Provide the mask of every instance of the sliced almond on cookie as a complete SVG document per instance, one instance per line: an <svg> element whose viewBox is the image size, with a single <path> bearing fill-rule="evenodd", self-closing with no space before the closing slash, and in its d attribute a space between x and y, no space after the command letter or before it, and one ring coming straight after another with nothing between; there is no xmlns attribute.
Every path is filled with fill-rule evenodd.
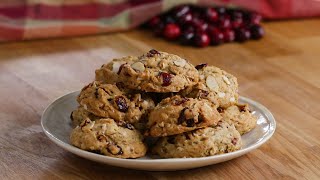
<svg viewBox="0 0 320 180"><path fill-rule="evenodd" d="M226 84L230 85L231 83L227 77L226 76L222 76L223 79Z"/></svg>
<svg viewBox="0 0 320 180"><path fill-rule="evenodd" d="M225 97L225 93L223 92L218 92L218 97L222 98Z"/></svg>
<svg viewBox="0 0 320 180"><path fill-rule="evenodd" d="M145 67L143 63L140 62L136 62L131 65L131 66L133 69L141 72L145 70Z"/></svg>
<svg viewBox="0 0 320 180"><path fill-rule="evenodd" d="M206 79L206 84L210 90L214 91L218 91L219 87L217 82L215 78L212 76L208 76Z"/></svg>
<svg viewBox="0 0 320 180"><path fill-rule="evenodd" d="M112 72L117 73L118 73L119 69L122 64L121 62L114 62L112 66Z"/></svg>
<svg viewBox="0 0 320 180"><path fill-rule="evenodd" d="M183 67L186 65L186 61L182 59L178 60L175 60L174 63L176 66Z"/></svg>

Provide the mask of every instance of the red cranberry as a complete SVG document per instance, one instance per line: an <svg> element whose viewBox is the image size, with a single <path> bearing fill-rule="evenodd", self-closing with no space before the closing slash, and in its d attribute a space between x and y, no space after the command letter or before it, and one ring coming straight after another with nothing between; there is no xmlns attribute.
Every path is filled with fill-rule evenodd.
<svg viewBox="0 0 320 180"><path fill-rule="evenodd" d="M224 29L231 28L231 24L230 17L228 16L221 16L221 18L219 18L219 27Z"/></svg>
<svg viewBox="0 0 320 180"><path fill-rule="evenodd" d="M213 8L207 8L205 12L205 16L208 21L211 22L216 22L218 19L218 15L217 11Z"/></svg>
<svg viewBox="0 0 320 180"><path fill-rule="evenodd" d="M120 96L116 96L115 99L115 103L117 104L119 111L124 112L126 112L128 110L128 106L124 97Z"/></svg>
<svg viewBox="0 0 320 180"><path fill-rule="evenodd" d="M193 17L191 13L187 13L178 18L178 22L181 24L185 24L193 22L192 21Z"/></svg>
<svg viewBox="0 0 320 180"><path fill-rule="evenodd" d="M201 47L205 47L209 45L210 43L210 37L204 32L200 32L196 34L195 37L194 41L196 46Z"/></svg>
<svg viewBox="0 0 320 180"><path fill-rule="evenodd" d="M226 8L222 7L217 7L215 8L219 15L222 15L226 13Z"/></svg>
<svg viewBox="0 0 320 180"><path fill-rule="evenodd" d="M243 19L241 18L236 18L238 19L233 19L231 22L231 27L235 29L238 28L239 28L243 26Z"/></svg>
<svg viewBox="0 0 320 180"><path fill-rule="evenodd" d="M180 27L178 25L171 23L169 24L168 24L165 26L163 34L165 35L163 36L169 40L173 40L176 39L180 36L181 32Z"/></svg>
<svg viewBox="0 0 320 180"><path fill-rule="evenodd" d="M186 29L182 32L182 34L180 38L181 43L184 44L191 44L193 40L195 33L194 29L191 27L190 27Z"/></svg>
<svg viewBox="0 0 320 180"><path fill-rule="evenodd" d="M208 30L209 36L211 39L211 44L215 45L219 45L219 44L223 43L224 38L224 34L217 28L212 28L209 32Z"/></svg>
<svg viewBox="0 0 320 180"><path fill-rule="evenodd" d="M235 35L234 31L230 29L227 29L223 31L224 38L224 42L231 42L235 40Z"/></svg>
<svg viewBox="0 0 320 180"><path fill-rule="evenodd" d="M249 39L250 39L251 34L249 30L244 28L239 28L241 29L236 29L235 32L236 37L236 41L241 42L243 42Z"/></svg>
<svg viewBox="0 0 320 180"><path fill-rule="evenodd" d="M175 7L172 11L173 15L176 17L180 17L189 12L190 12L191 9L189 5L182 5Z"/></svg>
<svg viewBox="0 0 320 180"><path fill-rule="evenodd" d="M250 28L251 38L254 39L259 39L263 37L264 33L264 29L259 25L254 25Z"/></svg>
<svg viewBox="0 0 320 180"><path fill-rule="evenodd" d="M256 24L256 25L260 24L261 20L262 20L262 16L261 15L256 13L252 13L250 16L250 23L252 24Z"/></svg>
<svg viewBox="0 0 320 180"><path fill-rule="evenodd" d="M161 73L160 71L159 76L162 77L163 83L162 81L162 86L169 86L171 84L172 80L172 75L168 73L162 72Z"/></svg>
<svg viewBox="0 0 320 180"><path fill-rule="evenodd" d="M238 10L233 10L235 11L230 12L231 18L233 20L238 19L242 19L243 17L243 13L242 12Z"/></svg>
<svg viewBox="0 0 320 180"><path fill-rule="evenodd" d="M208 28L208 23L207 23L201 19L195 18L194 18L191 23L193 27L194 27L197 32L205 32Z"/></svg>
<svg viewBox="0 0 320 180"><path fill-rule="evenodd" d="M163 18L166 25L167 24L176 23L176 19L173 17L169 15L165 15Z"/></svg>
<svg viewBox="0 0 320 180"><path fill-rule="evenodd" d="M161 20L160 17L156 16L152 18L151 18L148 23L148 27L153 28L154 28L159 24Z"/></svg>
<svg viewBox="0 0 320 180"><path fill-rule="evenodd" d="M202 69L208 65L207 63L203 63L198 65L197 65L194 67L198 70Z"/></svg>

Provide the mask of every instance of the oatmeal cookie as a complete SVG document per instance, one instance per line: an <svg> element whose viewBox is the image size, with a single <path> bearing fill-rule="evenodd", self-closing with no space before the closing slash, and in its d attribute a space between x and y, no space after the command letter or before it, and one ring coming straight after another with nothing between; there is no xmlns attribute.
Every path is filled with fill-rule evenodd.
<svg viewBox="0 0 320 180"><path fill-rule="evenodd" d="M111 118L117 120L123 120L130 123L135 123L139 122L141 117L150 109L154 108L154 103L151 98L147 98L143 99L141 94L136 94L130 95L131 99L119 89L116 85L112 84L102 84L99 82L95 81L84 87L81 92L77 99L80 105L84 107L84 109L99 117Z"/></svg>
<svg viewBox="0 0 320 180"><path fill-rule="evenodd" d="M227 107L237 103L238 101L238 85L237 78L230 74L216 67L212 66L207 66L206 64L202 64L195 67L198 69L200 75L200 79L198 83L194 86L186 89L181 92L181 94L189 97L196 98L200 98L207 99L216 104L222 107Z"/></svg>
<svg viewBox="0 0 320 180"><path fill-rule="evenodd" d="M200 129L173 136L161 137L153 148L152 152L164 158L176 158L197 157L201 157L212 156L217 154L221 154L235 151L240 149L242 144L240 135L233 125L229 125L228 123L222 121L216 126L212 127L208 127Z"/></svg>
<svg viewBox="0 0 320 180"><path fill-rule="evenodd" d="M181 90L194 85L198 82L199 74L193 65L188 62L180 57L176 55L170 54L164 52L160 52L155 50L151 50L146 54L141 56L136 60L124 64L120 67L119 71L119 75L120 79L128 88L145 91L146 92L158 92L162 93L169 92L177 92Z"/></svg>
<svg viewBox="0 0 320 180"><path fill-rule="evenodd" d="M122 121L115 121L112 119L100 119L95 121L91 121L88 117L78 126L72 131L70 138L71 144L81 149L101 154L108 156L120 158L136 158L144 156L146 154L147 148L143 141L143 136L130 124L126 123Z"/></svg>
<svg viewBox="0 0 320 180"><path fill-rule="evenodd" d="M235 128L238 130L241 135L246 133L252 130L256 125L257 121L257 117L252 114L247 104L235 104L237 105L233 105L225 109L219 109L223 118L223 120L231 124L234 124Z"/></svg>
<svg viewBox="0 0 320 180"><path fill-rule="evenodd" d="M167 136L181 133L204 127L213 125L217 124L221 117L215 106L207 100L202 100L182 97L177 95L163 100L150 112L147 125L148 129L146 135L155 137L162 136Z"/></svg>

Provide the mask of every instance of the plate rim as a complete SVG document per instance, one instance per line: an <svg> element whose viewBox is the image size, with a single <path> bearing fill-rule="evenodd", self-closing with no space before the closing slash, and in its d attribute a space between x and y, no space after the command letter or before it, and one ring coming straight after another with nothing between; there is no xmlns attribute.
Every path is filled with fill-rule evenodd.
<svg viewBox="0 0 320 180"><path fill-rule="evenodd" d="M61 140L56 137L45 128L44 124L45 116L48 112L49 109L59 102L63 100L72 94L81 92L79 90L77 91L70 92L59 97L50 102L50 104L46 107L41 116L41 126L43 131L47 137L57 145L62 148L77 155L82 157L86 157L90 156L96 160L101 162L112 161L116 161L120 163L130 163L128 164L137 163L149 164L158 163L178 163L196 161L202 161L206 160L206 161L223 159L230 156L233 157L237 157L258 148L266 142L272 137L275 132L277 124L275 119L272 113L262 104L247 97L239 96L239 99L243 99L242 100L259 107L264 113L266 116L271 128L261 140L250 146L233 152L211 156L204 157L186 158L174 158L152 159L125 159L107 156L102 155L83 150Z"/></svg>

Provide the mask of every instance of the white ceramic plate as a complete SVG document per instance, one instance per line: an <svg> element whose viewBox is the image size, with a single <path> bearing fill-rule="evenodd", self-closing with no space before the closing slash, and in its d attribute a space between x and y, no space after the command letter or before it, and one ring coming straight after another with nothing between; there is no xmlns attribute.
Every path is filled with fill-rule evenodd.
<svg viewBox="0 0 320 180"><path fill-rule="evenodd" d="M258 117L257 126L250 132L242 136L243 146L241 150L225 154L199 158L189 158L155 159L147 156L139 159L123 159L110 157L97 154L82 150L71 145L69 141L69 135L72 129L70 117L72 110L76 109L78 105L76 98L79 93L78 91L62 96L49 105L44 112L41 119L41 124L44 132L52 141L64 149L84 158L103 163L115 166L134 169L157 171L167 171L187 169L200 167L214 164L230 160L245 154L257 148L266 142L272 136L275 131L276 125L275 119L268 109L262 105L248 98L240 97L240 102L249 104L254 114Z"/></svg>

